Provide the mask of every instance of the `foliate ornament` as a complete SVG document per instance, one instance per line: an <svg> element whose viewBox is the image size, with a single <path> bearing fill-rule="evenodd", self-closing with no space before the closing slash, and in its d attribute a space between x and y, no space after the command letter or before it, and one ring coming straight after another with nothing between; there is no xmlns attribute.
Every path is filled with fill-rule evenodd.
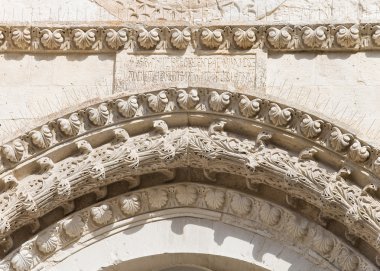
<svg viewBox="0 0 380 271"><path fill-rule="evenodd" d="M141 208L141 204L139 196L135 195L129 195L131 196L127 196L120 198L119 202L122 212L126 215L133 215L137 213Z"/></svg>
<svg viewBox="0 0 380 271"><path fill-rule="evenodd" d="M333 127L329 138L330 144L333 148L334 150L338 151L342 151L348 147L352 138L352 135L348 134L343 134L337 127Z"/></svg>
<svg viewBox="0 0 380 271"><path fill-rule="evenodd" d="M137 97L135 96L130 96L127 100L119 99L116 100L116 104L118 112L124 117L126 118L130 118L134 116L135 116L139 106Z"/></svg>
<svg viewBox="0 0 380 271"><path fill-rule="evenodd" d="M153 94L147 94L148 100L148 105L151 110L157 113L162 112L165 110L166 106L169 102L169 99L166 91L160 91L157 95Z"/></svg>
<svg viewBox="0 0 380 271"><path fill-rule="evenodd" d="M103 180L105 177L105 169L103 164L101 163L97 163L92 167L90 168L89 173L92 179L99 180Z"/></svg>
<svg viewBox="0 0 380 271"><path fill-rule="evenodd" d="M233 37L235 42L237 46L243 49L247 49L252 48L257 38L256 37L256 29L254 28L250 28L246 30L244 30L240 28L237 28L233 29Z"/></svg>
<svg viewBox="0 0 380 271"><path fill-rule="evenodd" d="M181 185L177 187L176 188L176 198L179 203L183 205L189 205L194 204L197 198L197 191L195 188L195 187L187 185Z"/></svg>
<svg viewBox="0 0 380 271"><path fill-rule="evenodd" d="M144 28L142 28L138 33L138 37L137 39L140 46L146 49L152 49L159 43L160 39L160 37L158 31L161 31L157 28L155 28L149 31Z"/></svg>
<svg viewBox="0 0 380 271"><path fill-rule="evenodd" d="M51 146L53 142L53 136L52 132L49 128L48 125L43 125L39 131L33 131L29 133L29 135L33 144L39 148L43 149Z"/></svg>
<svg viewBox="0 0 380 271"><path fill-rule="evenodd" d="M36 213L38 209L38 207L36 203L33 198L28 191L20 191L17 193L17 197L22 204L24 210L25 210L30 213Z"/></svg>
<svg viewBox="0 0 380 271"><path fill-rule="evenodd" d="M50 230L50 231L43 232L42 234L37 237L36 242L37 247L39 251L45 254L47 254L51 253L56 250L57 246L58 246L59 240L54 230Z"/></svg>
<svg viewBox="0 0 380 271"><path fill-rule="evenodd" d="M373 163L373 169L376 174L380 175L380 156L378 157L377 157L375 161Z"/></svg>
<svg viewBox="0 0 380 271"><path fill-rule="evenodd" d="M61 178L57 186L57 195L61 198L68 198L71 194L71 185L69 180L65 178Z"/></svg>
<svg viewBox="0 0 380 271"><path fill-rule="evenodd" d="M289 221L289 222L287 226L287 230L290 235L295 239L301 239L305 237L306 236L309 229L307 221L303 219L300 220L294 217Z"/></svg>
<svg viewBox="0 0 380 271"><path fill-rule="evenodd" d="M19 48L20 49L26 49L30 46L31 42L31 32L30 28L26 27L27 28L16 28L12 29L11 38L15 46Z"/></svg>
<svg viewBox="0 0 380 271"><path fill-rule="evenodd" d="M343 248L340 252L337 258L338 265L345 271L352 271L357 270L357 268L359 264L359 258L353 253L346 248Z"/></svg>
<svg viewBox="0 0 380 271"><path fill-rule="evenodd" d="M26 149L25 149L24 145L21 140L17 139L16 140L9 144L6 144L2 146L2 152L6 159L10 161L15 163L21 161L26 153Z"/></svg>
<svg viewBox="0 0 380 271"><path fill-rule="evenodd" d="M93 46L96 40L96 29L90 29L86 31L84 31L81 29L74 29L73 32L73 40L76 46L81 49L87 49Z"/></svg>
<svg viewBox="0 0 380 271"><path fill-rule="evenodd" d="M332 251L335 245L335 242L333 238L322 233L322 231L317 230L315 235L313 239L313 245L314 247L322 256L327 255Z"/></svg>
<svg viewBox="0 0 380 271"><path fill-rule="evenodd" d="M63 222L62 227L64 231L68 236L72 238L76 238L80 236L82 234L85 225L82 219L79 215L75 215L67 219Z"/></svg>
<svg viewBox="0 0 380 271"><path fill-rule="evenodd" d="M128 40L128 29L124 28L122 28L117 31L113 29L108 29L105 31L106 35L106 39L105 37L106 42L109 47L114 49L118 49L125 45L125 44Z"/></svg>
<svg viewBox="0 0 380 271"><path fill-rule="evenodd" d="M210 107L213 111L220 112L224 111L229 105L231 102L231 96L232 96L230 92L224 92L220 94L217 92L216 91L212 91L210 95L209 104Z"/></svg>
<svg viewBox="0 0 380 271"><path fill-rule="evenodd" d="M304 44L308 47L313 48L318 48L322 47L322 46L327 39L327 34L326 36L327 28L324 26L320 26L314 29L310 27L307 26L302 29L302 40Z"/></svg>
<svg viewBox="0 0 380 271"><path fill-rule="evenodd" d="M369 152L369 147L367 146L362 146L360 142L356 139L354 139L353 144L350 146L348 154L350 158L351 159L356 162L362 162L366 161L369 157L370 153Z"/></svg>
<svg viewBox="0 0 380 271"><path fill-rule="evenodd" d="M33 256L29 250L27 249L22 249L12 257L11 262L12 267L17 271L30 271L33 265Z"/></svg>
<svg viewBox="0 0 380 271"><path fill-rule="evenodd" d="M205 199L207 206L213 209L219 209L223 206L225 199L225 195L223 191L219 190L215 190L209 189L211 190L208 190L205 196Z"/></svg>
<svg viewBox="0 0 380 271"><path fill-rule="evenodd" d="M290 121L292 117L293 110L294 109L290 108L281 109L280 106L274 103L272 103L269 112L269 117L272 123L276 126L285 126Z"/></svg>
<svg viewBox="0 0 380 271"><path fill-rule="evenodd" d="M223 40L223 30L221 29L209 30L211 29L205 28L201 30L201 36L200 38L203 44L208 48L212 49L216 49L222 44Z"/></svg>
<svg viewBox="0 0 380 271"><path fill-rule="evenodd" d="M156 189L158 190L153 190L148 192L148 197L149 203L152 208L157 208L157 209L161 208L165 206L168 200L168 195L166 191L162 189Z"/></svg>
<svg viewBox="0 0 380 271"><path fill-rule="evenodd" d="M248 197L242 196L238 194L234 194L232 197L231 203L231 207L233 211L239 215L245 215L249 213L251 209L252 202L251 201Z"/></svg>
<svg viewBox="0 0 380 271"><path fill-rule="evenodd" d="M58 49L64 42L64 40L63 29L56 29L53 31L52 31L49 29L45 29L41 30L41 32L42 36L41 37L41 42L45 48L50 49Z"/></svg>
<svg viewBox="0 0 380 271"><path fill-rule="evenodd" d="M103 204L100 206L91 208L90 212L92 219L96 224L101 225L107 224L111 219L112 217L112 212L110 206L107 204Z"/></svg>
<svg viewBox="0 0 380 271"><path fill-rule="evenodd" d="M180 89L179 91L178 89L178 94L177 101L179 106L183 109L187 110L192 109L198 104L200 99L198 95L198 91L196 89L192 89L188 92L182 89Z"/></svg>
<svg viewBox="0 0 380 271"><path fill-rule="evenodd" d="M336 38L337 43L342 47L347 48L353 47L359 43L360 38L358 26L354 25L352 27L348 28L342 25L337 27Z"/></svg>
<svg viewBox="0 0 380 271"><path fill-rule="evenodd" d="M172 45L177 49L186 49L191 39L191 33L189 29L187 28L186 28L183 30L182 31L176 28L172 29L171 30L171 35L170 40Z"/></svg>
<svg viewBox="0 0 380 271"><path fill-rule="evenodd" d="M319 136L322 130L322 126L321 128L323 121L321 120L313 120L309 115L305 114L300 124L300 129L303 134L304 135L309 138L313 138Z"/></svg>
<svg viewBox="0 0 380 271"><path fill-rule="evenodd" d="M268 225L273 226L277 225L279 223L282 214L280 209L276 207L270 205L266 203L264 204L263 204L260 210L259 215L261 220Z"/></svg>
<svg viewBox="0 0 380 271"><path fill-rule="evenodd" d="M74 136L78 134L80 130L82 123L78 115L78 113L74 113L70 115L68 119L62 118L58 119L57 122L60 131L67 136Z"/></svg>
<svg viewBox="0 0 380 271"><path fill-rule="evenodd" d="M0 45L2 45L4 43L5 39L5 35L4 31L0 30Z"/></svg>
<svg viewBox="0 0 380 271"><path fill-rule="evenodd" d="M239 108L242 115L246 117L252 117L256 115L260 110L261 99L256 99L250 100L247 96L243 95L241 95L241 98L239 102Z"/></svg>
<svg viewBox="0 0 380 271"><path fill-rule="evenodd" d="M110 112L106 103L101 103L97 108L93 108L91 107L86 110L88 113L88 117L91 122L92 123L97 126L101 126L106 124L110 116Z"/></svg>
<svg viewBox="0 0 380 271"><path fill-rule="evenodd" d="M373 27L374 31L372 35L372 39L374 43L378 46L380 46L380 25L377 25Z"/></svg>
<svg viewBox="0 0 380 271"><path fill-rule="evenodd" d="M274 48L279 49L286 48L290 46L292 39L292 35L289 33L293 31L290 27L286 26L280 29L279 29L275 27L270 27L267 32L268 33L267 38L268 41Z"/></svg>

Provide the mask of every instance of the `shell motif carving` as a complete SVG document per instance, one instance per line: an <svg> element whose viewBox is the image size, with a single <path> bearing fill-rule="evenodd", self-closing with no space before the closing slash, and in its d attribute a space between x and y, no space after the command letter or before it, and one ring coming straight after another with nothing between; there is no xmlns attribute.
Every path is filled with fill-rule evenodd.
<svg viewBox="0 0 380 271"><path fill-rule="evenodd" d="M356 139L355 139L350 147L348 154L351 159L356 162L362 162L366 161L369 157L370 153L369 152L369 147L367 146L362 146L360 142Z"/></svg>
<svg viewBox="0 0 380 271"><path fill-rule="evenodd" d="M287 108L281 109L280 106L274 103L272 103L269 112L269 117L272 123L276 126L285 126L290 121L292 117L293 109L291 108Z"/></svg>
<svg viewBox="0 0 380 271"><path fill-rule="evenodd" d="M136 96L132 96L127 99L128 100L118 99L116 100L116 104L118 112L124 117L126 118L130 118L134 116L135 116L139 106L137 97Z"/></svg>
<svg viewBox="0 0 380 271"><path fill-rule="evenodd" d="M74 29L73 32L73 40L76 46L80 49L87 49L91 47L95 43L96 39L96 29L90 29L86 31L84 31L81 29Z"/></svg>
<svg viewBox="0 0 380 271"><path fill-rule="evenodd" d="M330 139L330 144L334 150L338 151L342 151L348 147L352 138L352 135L348 134L343 134L337 127L333 127L330 136L329 141Z"/></svg>
<svg viewBox="0 0 380 271"><path fill-rule="evenodd" d="M207 28L204 28L201 33L201 37L200 38L202 42L207 48L212 49L216 49L222 44L223 40L223 31L224 30L220 29L211 30Z"/></svg>
<svg viewBox="0 0 380 271"><path fill-rule="evenodd" d="M256 29L254 28L250 28L246 30L244 30L240 28L235 28L237 29L233 29L233 37L236 44L239 48L243 49L247 49L252 48L257 38L256 37Z"/></svg>
<svg viewBox="0 0 380 271"><path fill-rule="evenodd" d="M92 219L96 224L101 225L107 224L111 219L112 217L112 212L109 205L107 204L102 204L101 206L97 207L93 207L90 212Z"/></svg>
<svg viewBox="0 0 380 271"><path fill-rule="evenodd" d="M14 28L12 31L11 38L15 46L19 48L20 49L26 49L30 46L31 42L31 33L30 28Z"/></svg>
<svg viewBox="0 0 380 271"><path fill-rule="evenodd" d="M91 107L86 110L88 113L88 117L92 124L96 125L97 126L102 126L106 124L110 116L110 112L106 103L102 103L97 107L99 108L93 108Z"/></svg>
<svg viewBox="0 0 380 271"><path fill-rule="evenodd" d="M122 197L119 202L122 212L126 215L133 215L137 213L141 208L141 204L140 199L137 195L129 195L131 196Z"/></svg>
<svg viewBox="0 0 380 271"><path fill-rule="evenodd" d="M85 225L82 219L79 215L74 215L63 222L62 227L64 231L68 236L72 238L76 238L80 236L82 234Z"/></svg>
<svg viewBox="0 0 380 271"><path fill-rule="evenodd" d="M241 98L239 102L239 108L242 115L246 117L252 117L256 115L260 110L261 99L256 99L250 100L247 96L243 95L241 95Z"/></svg>
<svg viewBox="0 0 380 271"><path fill-rule="evenodd" d="M278 208L270 205L266 203L261 207L259 215L261 220L265 223L271 226L274 226L278 224L281 218L281 210Z"/></svg>
<svg viewBox="0 0 380 271"><path fill-rule="evenodd" d="M148 99L148 105L151 110L157 113L162 112L165 110L166 106L169 102L169 99L166 91L160 91L157 95L151 94L149 94L147 95Z"/></svg>
<svg viewBox="0 0 380 271"><path fill-rule="evenodd" d="M323 121L319 120L313 120L309 115L305 114L300 124L300 129L301 131L306 137L311 138L317 137L317 136L321 134Z"/></svg>
<svg viewBox="0 0 380 271"><path fill-rule="evenodd" d="M293 30L289 27L286 26L280 29L279 29L275 27L270 27L268 30L267 39L270 45L272 45L274 48L279 49L286 48L290 46L292 39L292 35L289 33Z"/></svg>
<svg viewBox="0 0 380 271"><path fill-rule="evenodd" d="M80 131L80 130L82 123L77 113L72 113L68 119L61 118L57 120L58 128L59 126L60 131L67 136L72 136L77 135Z"/></svg>
<svg viewBox="0 0 380 271"><path fill-rule="evenodd" d="M197 191L194 187L181 185L176 188L176 198L179 203L183 205L189 205L194 204L197 198Z"/></svg>
<svg viewBox="0 0 380 271"><path fill-rule="evenodd" d="M288 233L296 239L300 239L304 238L307 234L308 230L309 230L307 221L303 220L298 221L294 216L290 222L287 227Z"/></svg>
<svg viewBox="0 0 380 271"><path fill-rule="evenodd" d="M238 194L235 194L232 198L231 203L231 207L233 211L239 215L245 215L249 213L250 212L252 203L250 199L246 197L242 196Z"/></svg>
<svg viewBox="0 0 380 271"><path fill-rule="evenodd" d="M324 26L320 26L314 29L313 29L309 27L305 27L302 29L303 33L302 34L302 40L304 44L308 47L313 48L318 48L322 47L322 46L327 39L327 35L326 34L327 28Z"/></svg>
<svg viewBox="0 0 380 271"><path fill-rule="evenodd" d="M205 200L208 207L214 209L219 209L223 206L225 199L225 195L223 191L219 190L208 190L205 196Z"/></svg>
<svg viewBox="0 0 380 271"><path fill-rule="evenodd" d="M3 155L4 155L6 159L10 161L15 163L21 161L26 153L26 150L22 141L17 139L10 144L3 145L2 148Z"/></svg>
<svg viewBox="0 0 380 271"><path fill-rule="evenodd" d="M128 29L124 28L122 28L117 31L113 29L107 29L105 33L106 33L106 37L105 39L108 46L113 49L118 49L124 46L125 44L128 40Z"/></svg>
<svg viewBox="0 0 380 271"><path fill-rule="evenodd" d="M22 249L12 257L11 262L12 267L17 271L27 271L31 270L33 263L33 256L29 250L25 249Z"/></svg>
<svg viewBox="0 0 380 271"><path fill-rule="evenodd" d="M198 95L198 91L195 89L191 89L188 93L184 90L180 89L182 90L178 90L178 94L177 101L179 106L183 109L193 109L199 103L200 99Z"/></svg>
<svg viewBox="0 0 380 271"><path fill-rule="evenodd" d="M39 251L45 254L47 254L51 253L56 250L59 240L54 231L47 231L38 236L38 237L36 240L36 244Z"/></svg>
<svg viewBox="0 0 380 271"><path fill-rule="evenodd" d="M144 28L142 28L138 33L138 37L137 39L140 46L146 49L152 49L159 43L160 39L159 32L160 30L157 28L155 28L149 31Z"/></svg>
<svg viewBox="0 0 380 271"><path fill-rule="evenodd" d="M330 237L323 235L324 234L320 231L316 231L316 233L313 240L313 245L314 247L322 256L325 255L329 254L333 249L335 245L334 239Z"/></svg>
<svg viewBox="0 0 380 271"><path fill-rule="evenodd" d="M220 112L224 111L228 107L231 102L231 93L227 92L224 92L220 94L218 92L214 91L212 91L210 95L209 103L210 107L213 111Z"/></svg>
<svg viewBox="0 0 380 271"><path fill-rule="evenodd" d="M33 144L39 148L43 149L48 147L52 145L53 141L53 136L52 132L47 125L43 125L39 131L31 131L29 135Z"/></svg>
<svg viewBox="0 0 380 271"><path fill-rule="evenodd" d="M358 265L359 265L359 258L346 248L343 248L337 258L338 263L342 270L347 271L352 271L357 270Z"/></svg>
<svg viewBox="0 0 380 271"><path fill-rule="evenodd" d="M157 209L161 208L165 206L168 200L168 196L166 191L161 189L157 189L159 190L156 190L148 192L148 197L149 203L152 208L157 208Z"/></svg>
<svg viewBox="0 0 380 271"><path fill-rule="evenodd" d="M358 44L359 40L360 39L358 26L354 25L352 27L348 28L344 26L339 26L337 27L336 38L337 43L342 47L347 48L353 47Z"/></svg>
<svg viewBox="0 0 380 271"><path fill-rule="evenodd" d="M186 28L183 30L182 31L176 28L175 28L171 30L171 38L170 36L171 44L177 49L186 49L191 39L191 33L189 29L187 28Z"/></svg>
<svg viewBox="0 0 380 271"><path fill-rule="evenodd" d="M53 31L52 31L49 29L43 29L41 32L41 42L45 48L50 49L58 49L64 42L63 29L56 29Z"/></svg>
<svg viewBox="0 0 380 271"><path fill-rule="evenodd" d="M378 46L380 46L380 25L377 25L373 27L374 31L372 34L372 39L374 43Z"/></svg>

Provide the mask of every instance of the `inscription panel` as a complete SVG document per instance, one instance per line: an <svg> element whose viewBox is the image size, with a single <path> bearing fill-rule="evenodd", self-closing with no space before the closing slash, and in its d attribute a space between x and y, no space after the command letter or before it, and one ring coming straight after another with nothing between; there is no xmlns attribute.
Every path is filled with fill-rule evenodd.
<svg viewBox="0 0 380 271"><path fill-rule="evenodd" d="M256 81L256 54L242 55L185 55L181 56L175 55L136 55L128 54L124 51L119 53L116 60L115 83L115 88L118 92L122 91L133 92L144 89L149 90L172 87L186 87L190 86L199 87L209 87L233 90L245 90L254 88Z"/></svg>

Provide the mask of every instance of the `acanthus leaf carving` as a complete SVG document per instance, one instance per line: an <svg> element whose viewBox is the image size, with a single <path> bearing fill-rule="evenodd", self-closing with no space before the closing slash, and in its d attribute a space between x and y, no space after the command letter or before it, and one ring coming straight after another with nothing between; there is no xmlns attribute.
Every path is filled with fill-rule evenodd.
<svg viewBox="0 0 380 271"><path fill-rule="evenodd" d="M234 40L236 44L239 48L245 49L249 49L252 48L256 41L257 40L256 35L256 31L258 31L254 28L252 27L245 30L244 30L240 28L234 28L232 31L234 36Z"/></svg>
<svg viewBox="0 0 380 271"><path fill-rule="evenodd" d="M135 116L139 106L137 96L130 96L127 100L119 99L116 100L116 105L118 109L118 111L123 117L128 118Z"/></svg>
<svg viewBox="0 0 380 271"><path fill-rule="evenodd" d="M274 103L272 103L269 112L269 118L275 126L284 126L288 124L292 118L292 113L295 111L291 108L287 108L281 109L282 108L278 105Z"/></svg>
<svg viewBox="0 0 380 271"><path fill-rule="evenodd" d="M170 30L171 34L170 40L172 45L177 49L186 49L191 40L191 34L190 29L186 28L182 30L181 30L177 28L174 28Z"/></svg>
<svg viewBox="0 0 380 271"><path fill-rule="evenodd" d="M337 43L341 46L345 48L351 48L355 46L358 46L360 37L359 30L357 25L354 25L349 28L346 27L341 25L337 27L336 38Z"/></svg>
<svg viewBox="0 0 380 271"><path fill-rule="evenodd" d="M30 28L26 27L24 28L16 28L12 29L12 40L15 46L20 49L26 49L30 46L31 42L31 32Z"/></svg>
<svg viewBox="0 0 380 271"><path fill-rule="evenodd" d="M53 30L53 31L47 28L41 30L41 42L45 48L50 49L59 49L62 45L64 42L64 40L63 29L57 29Z"/></svg>
<svg viewBox="0 0 380 271"><path fill-rule="evenodd" d="M160 29L158 28L154 28L150 30L146 30L145 28L141 28L138 32L138 37L137 39L140 46L146 49L152 49L155 47L156 47L160 40L160 36L159 33Z"/></svg>
<svg viewBox="0 0 380 271"><path fill-rule="evenodd" d="M302 40L305 45L310 48L319 48L323 47L327 40L327 36L326 31L327 33L327 27L323 26L319 26L314 29L308 26L302 28Z"/></svg>
<svg viewBox="0 0 380 271"><path fill-rule="evenodd" d="M57 121L59 128L66 136L73 136L78 135L81 129L82 123L78 115L78 113L72 113L67 119L65 118L59 118Z"/></svg>
<svg viewBox="0 0 380 271"><path fill-rule="evenodd" d="M246 117L252 117L256 115L257 115L260 110L261 99L255 99L251 100L245 95L241 95L241 98L239 102L239 108L242 115Z"/></svg>
<svg viewBox="0 0 380 271"><path fill-rule="evenodd" d="M120 198L119 202L122 212L126 215L133 215L137 213L141 208L141 204L140 199L138 195L129 195L131 196L127 196Z"/></svg>
<svg viewBox="0 0 380 271"><path fill-rule="evenodd" d="M329 140L330 144L334 150L339 151L344 151L350 144L352 138L352 134L342 133L340 129L336 127L333 127L330 136Z"/></svg>
<svg viewBox="0 0 380 271"><path fill-rule="evenodd" d="M291 44L293 38L291 32L293 31L290 27L286 26L282 27L284 28L279 29L275 27L270 27L267 31L267 38L269 43L276 49L281 49L288 48L292 45Z"/></svg>
<svg viewBox="0 0 380 271"><path fill-rule="evenodd" d="M24 158L26 154L26 150L24 145L21 140L17 139L12 142L13 143L6 144L2 146L2 151L5 158L12 162L16 163L20 161Z"/></svg>
<svg viewBox="0 0 380 271"><path fill-rule="evenodd" d="M124 46L128 40L128 29L124 28L118 29L120 30L115 30L110 28L105 31L106 37L106 41L108 46L113 49L118 49Z"/></svg>
<svg viewBox="0 0 380 271"><path fill-rule="evenodd" d="M201 38L200 36L203 45L210 49L216 49L222 44L223 40L223 30L221 29L209 30L211 29L205 28L201 30Z"/></svg>
<svg viewBox="0 0 380 271"><path fill-rule="evenodd" d="M148 105L151 110L156 113L163 112L169 102L169 97L168 99L167 91L160 91L157 95L151 94L149 94L147 95L148 99Z"/></svg>
<svg viewBox="0 0 380 271"><path fill-rule="evenodd" d="M313 120L309 115L305 114L304 114L303 118L300 124L300 129L303 134L307 137L309 138L313 138L316 137L320 135L322 131L322 127L323 121L319 120Z"/></svg>
<svg viewBox="0 0 380 271"><path fill-rule="evenodd" d="M194 109L197 104L198 104L200 99L198 95L198 91L196 89L192 89L188 91L190 92L186 92L186 90L180 89L179 91L178 89L178 94L177 101L179 105L182 109Z"/></svg>
<svg viewBox="0 0 380 271"><path fill-rule="evenodd" d="M225 111L228 106L230 105L231 101L231 96L232 96L230 92L224 92L219 94L218 92L214 91L212 91L210 95L209 103L210 107L213 111L220 112Z"/></svg>
<svg viewBox="0 0 380 271"><path fill-rule="evenodd" d="M29 133L29 135L33 144L34 145L41 149L43 149L49 147L53 144L53 136L52 132L48 126L49 125L43 125L39 131L36 131L36 130Z"/></svg>
<svg viewBox="0 0 380 271"><path fill-rule="evenodd" d="M76 46L80 49L82 49L82 50L91 48L95 43L96 41L96 29L92 29L84 30L78 28L73 30L73 40Z"/></svg>
<svg viewBox="0 0 380 271"><path fill-rule="evenodd" d="M91 122L92 123L97 126L102 126L106 124L107 124L108 121L110 116L110 112L106 103L102 103L96 108L91 107L86 110L88 113L88 117Z"/></svg>
<svg viewBox="0 0 380 271"><path fill-rule="evenodd" d="M92 219L96 224L101 225L107 224L112 218L113 216L110 206L107 204L106 204L99 205L101 206L91 208L90 212Z"/></svg>

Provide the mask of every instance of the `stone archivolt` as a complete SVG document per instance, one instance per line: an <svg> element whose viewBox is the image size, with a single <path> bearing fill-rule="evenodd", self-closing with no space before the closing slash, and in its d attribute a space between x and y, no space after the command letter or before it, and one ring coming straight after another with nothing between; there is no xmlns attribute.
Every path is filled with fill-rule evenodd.
<svg viewBox="0 0 380 271"><path fill-rule="evenodd" d="M114 234L127 228L168 218L187 216L213 220L219 220L227 224L243 228L282 242L326 270L335 270L335 269L351 271L358 270L378 270L369 261L335 236L322 227L284 208L253 196L229 189L214 186L191 183L178 183L139 190L112 198L77 212L54 224L26 242L0 262L0 270L13 270L20 271L52 267L56 264L55 253L70 246L72 254L91 243L107 237L110 232Z"/></svg>
<svg viewBox="0 0 380 271"><path fill-rule="evenodd" d="M245 51L256 48L266 48L270 50L321 50L325 51L348 50L380 50L380 25L368 23L366 24L351 24L333 25L329 24L315 25L247 25L238 26L218 25L208 27L180 26L157 26L143 27L139 25L133 26L109 26L105 25L99 26L72 26L64 25L52 27L34 26L0 26L0 51L51 51L72 52L85 51L89 52L112 51L121 49L146 50L150 51L171 49L176 50L184 50L191 45L194 49L215 50L227 50L231 49Z"/></svg>
<svg viewBox="0 0 380 271"><path fill-rule="evenodd" d="M93 192L101 199L107 195L107 185L122 181L130 190L141 186L143 175L155 173L163 178L155 184L175 179L177 171L182 168L203 169L205 178L221 186L218 182L218 174L224 173L235 178L225 186L241 183L242 189L253 193L260 184L275 189L287 196L289 204L296 207L298 199L304 201L317 209L322 220L332 219L346 226L348 240L360 238L372 248L367 256L374 262L380 251L380 206L377 193L379 181L379 154L375 149L342 129L301 111L257 97L207 89L169 89L143 94L120 97L99 103L49 122L2 147L2 193L0 197L0 233L6 250L12 249L12 233L29 223L38 231L40 217L63 205L66 214L75 210L74 199ZM182 204L220 211L225 208L226 192L222 189L200 189L196 186L178 185L172 188L154 188L145 194L130 194L122 196L119 201L120 211L125 215L134 215L145 210L147 202L152 210ZM248 197L237 194L231 198L229 210L242 218L254 209L259 210L259 218L271 227L277 227L284 211L267 206L257 209L254 201ZM93 208L87 213L97 228L112 222L114 209L109 203L103 203ZM66 219L59 226L68 238L79 238L86 229L86 219L76 215ZM15 270L29 270L35 262L24 248L8 262ZM45 233L39 236L36 246L41 253L48 254L57 249L61 242L55 238L50 240ZM361 259L351 259L337 264L343 270L371 270L360 264ZM301 239L308 234L307 227L296 222L293 235ZM319 244L324 253L333 251L333 245L328 239ZM203 199L199 200L200 192L205 193Z"/></svg>

